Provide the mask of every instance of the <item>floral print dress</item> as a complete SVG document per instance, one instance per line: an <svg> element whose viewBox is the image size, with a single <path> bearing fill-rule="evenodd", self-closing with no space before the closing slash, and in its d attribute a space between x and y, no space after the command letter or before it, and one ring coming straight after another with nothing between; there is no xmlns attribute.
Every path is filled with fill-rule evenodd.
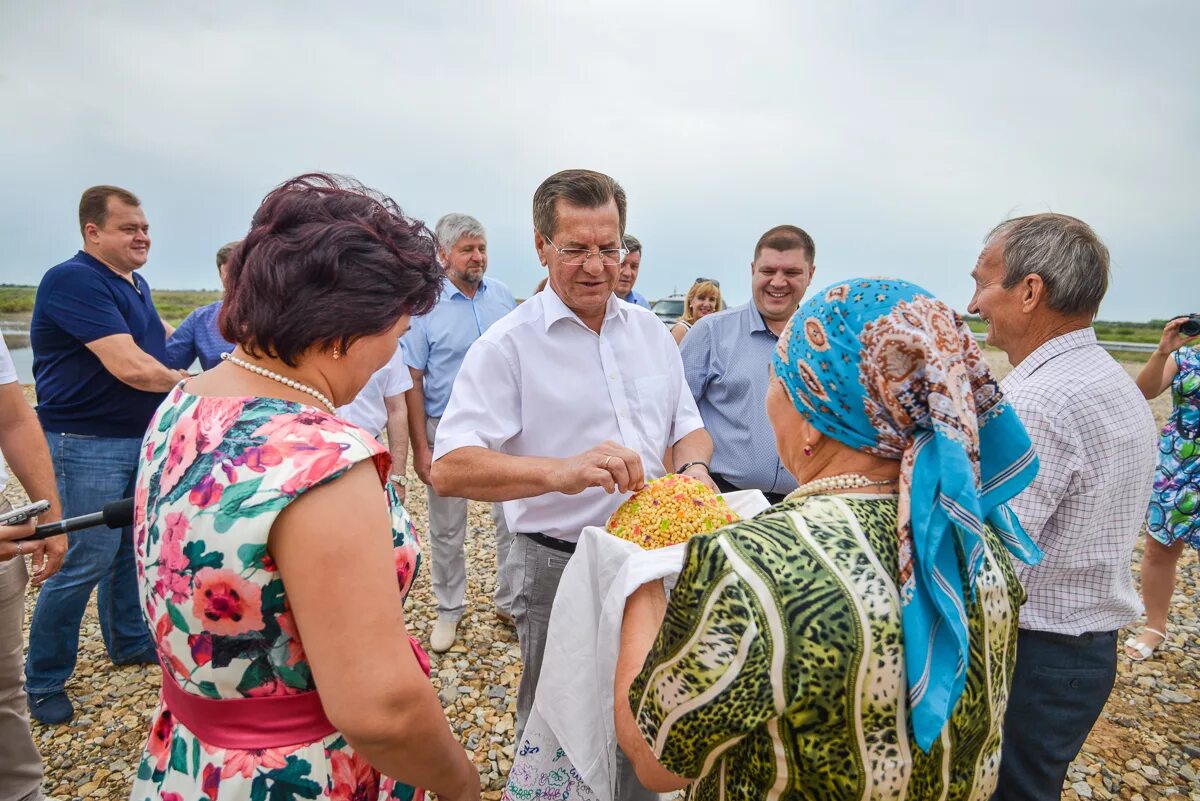
<svg viewBox="0 0 1200 801"><path fill-rule="evenodd" d="M1200 347L1180 347L1175 354L1177 373L1172 382L1172 413L1160 434L1158 463L1148 517L1148 531L1157 541L1169 546L1180 540L1193 548L1200 549Z"/></svg>
<svg viewBox="0 0 1200 801"><path fill-rule="evenodd" d="M134 530L141 601L163 665L186 692L214 699L292 695L316 689L283 583L267 549L268 535L277 514L302 493L340 476L358 462L373 459L392 510L395 565L402 593L406 596L420 561L415 529L386 478L391 457L365 430L314 408L279 399L254 397L201 397L184 392L182 383L170 393L149 425L136 487ZM211 747L186 728L160 702L131 794L132 800L248 799L252 801L410 799L415 790L382 776L336 732L316 742L262 750Z"/></svg>

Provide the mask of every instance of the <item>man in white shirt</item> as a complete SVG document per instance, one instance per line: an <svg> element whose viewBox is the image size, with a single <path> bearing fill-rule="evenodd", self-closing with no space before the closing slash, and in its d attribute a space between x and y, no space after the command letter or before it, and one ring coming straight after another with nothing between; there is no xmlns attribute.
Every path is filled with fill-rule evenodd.
<svg viewBox="0 0 1200 801"><path fill-rule="evenodd" d="M613 292L624 251L621 238L626 216L625 192L611 177L588 170L568 170L552 175L534 194L534 245L540 260L548 269L548 286L485 332L467 353L436 437L432 481L439 494L502 502L508 526L515 534L509 557L517 587L513 608L524 665L518 693L518 743L530 709L543 655L550 612L561 575L583 527L603 524L629 493L670 470L682 471L712 485L706 470L713 446L685 383L677 346L654 313L617 299ZM631 779L628 798L644 791ZM670 447L675 465L662 464Z"/></svg>
<svg viewBox="0 0 1200 801"><path fill-rule="evenodd" d="M4 459L0 464L0 489L8 482L7 462L32 500L49 500L50 508L35 521L0 528L0 798L18 801L33 801L42 798L42 766L40 757L31 735L23 685L23 643L22 626L25 610L25 590L31 572L33 583L41 583L55 573L61 565L67 549L67 535L29 542L12 541L17 538L32 536L34 522L53 522L62 516L50 454L39 423L19 384L12 360L4 341L0 337L0 446ZM10 511L10 502L0 494L0 513Z"/></svg>
<svg viewBox="0 0 1200 801"><path fill-rule="evenodd" d="M405 362L402 349L398 346L395 353L386 365L375 372L352 402L338 408L338 416L361 427L377 438L386 430L388 447L392 460L390 479L402 503L406 500L406 473L409 439L406 394L413 386L411 375Z"/></svg>
<svg viewBox="0 0 1200 801"><path fill-rule="evenodd" d="M1131 554L1146 513L1155 463L1154 421L1148 406L1130 376L1098 345L1091 325L1108 286L1109 252L1093 230L1079 219L1058 214L1039 214L1003 222L988 235L973 274L977 287L968 309L988 322L988 343L1005 351L1014 369L1001 386L1031 435L1040 463L1037 479L1009 505L1044 554L1037 566L1015 565L1029 598L1021 611L1016 663L1006 715L997 799L1059 799L1065 774L1106 703L1116 677L1116 631L1141 615L1141 603L1131 581Z"/></svg>

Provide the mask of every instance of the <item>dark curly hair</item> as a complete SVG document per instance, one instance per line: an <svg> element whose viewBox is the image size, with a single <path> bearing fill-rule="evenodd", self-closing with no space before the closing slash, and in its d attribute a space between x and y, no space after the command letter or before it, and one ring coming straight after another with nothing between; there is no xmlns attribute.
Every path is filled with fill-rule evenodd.
<svg viewBox="0 0 1200 801"><path fill-rule="evenodd" d="M393 200L347 177L312 172L287 181L268 193L253 217L250 230L227 262L226 295L218 323L223 336L254 355L266 354L294 367L297 357L313 347L345 349L358 338L385 332L403 315L422 315L434 306L440 294L443 272L437 260L435 238L421 221L407 217Z"/></svg>

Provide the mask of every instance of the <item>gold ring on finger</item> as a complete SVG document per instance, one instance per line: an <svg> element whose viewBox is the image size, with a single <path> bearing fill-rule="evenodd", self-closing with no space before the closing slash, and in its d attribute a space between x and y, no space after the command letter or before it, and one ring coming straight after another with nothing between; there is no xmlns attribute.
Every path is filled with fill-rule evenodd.
<svg viewBox="0 0 1200 801"><path fill-rule="evenodd" d="M612 455L607 455L603 463L602 464L602 469L607 469L607 465L609 461L613 458Z"/></svg>

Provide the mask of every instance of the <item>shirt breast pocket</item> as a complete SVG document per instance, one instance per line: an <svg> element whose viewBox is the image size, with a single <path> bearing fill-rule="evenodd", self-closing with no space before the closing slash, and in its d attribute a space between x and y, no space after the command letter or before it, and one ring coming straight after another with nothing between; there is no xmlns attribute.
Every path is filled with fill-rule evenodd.
<svg viewBox="0 0 1200 801"><path fill-rule="evenodd" d="M666 449L673 419L666 375L653 375L636 379L634 383L636 398L635 418L644 436L655 452Z"/></svg>

